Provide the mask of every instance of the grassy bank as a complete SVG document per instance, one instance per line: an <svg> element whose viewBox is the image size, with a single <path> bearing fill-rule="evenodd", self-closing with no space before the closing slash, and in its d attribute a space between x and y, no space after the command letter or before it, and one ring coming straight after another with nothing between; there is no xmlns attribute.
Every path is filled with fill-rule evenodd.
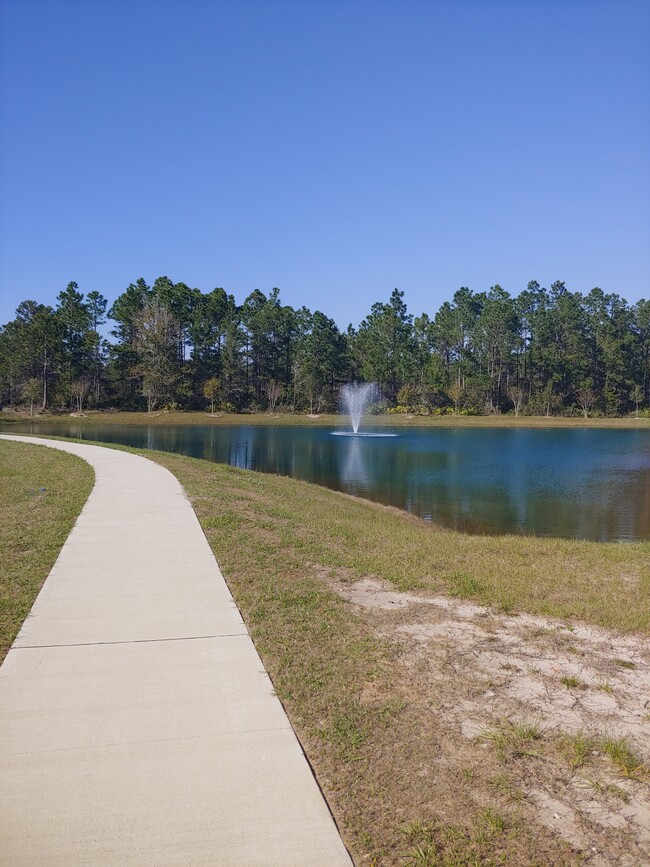
<svg viewBox="0 0 650 867"><path fill-rule="evenodd" d="M371 575L387 581L401 591L447 592L512 611L572 618L621 631L640 631L650 634L650 545L646 543L612 544L519 536L471 536L440 528L396 510L285 477L254 473L160 452L141 452L170 469L187 489L222 561L232 541L237 568L247 569L251 556L267 570L263 552L281 552L275 568L290 549L300 563L316 563L320 569L343 570L351 580ZM222 539L213 531L225 527Z"/></svg>
<svg viewBox="0 0 650 867"><path fill-rule="evenodd" d="M310 427L336 427L347 426L347 416L328 414L311 417L304 414L278 413L250 413L236 414L200 412L126 412L90 411L72 419L76 425L106 425L110 424L131 425L292 425ZM524 427L547 428L650 428L650 418L576 418L502 415L498 416L413 416L401 414L365 416L363 427L401 428L408 427L482 427L497 428ZM37 428L39 422L69 424L72 417L67 413L44 413L31 417L25 412L4 412L0 417L0 425L32 423Z"/></svg>
<svg viewBox="0 0 650 867"><path fill-rule="evenodd" d="M255 473L165 453L138 452L170 469L185 487L272 679L317 774L357 865L565 865L582 863L583 856L540 821L520 781L564 777L570 787L582 740L566 741L538 725L501 721L481 738L467 739L448 711L469 701L487 704L512 664L507 662L495 681L478 682L471 673L472 646L453 656L455 642L444 637L436 663L443 680L433 681L426 653L408 651L400 629L398 596L389 622L381 612L364 613L345 598L363 579L381 583L387 588L428 597L484 603L502 619L517 623L517 611L561 617L568 628L543 632L543 640L561 641L579 659L573 624L577 619L632 635L650 635L650 544L607 544L522 537L466 536L427 524L405 514L292 479ZM68 455L28 446L17 446L10 463L28 463L44 454L63 467ZM11 499L3 523L21 524L33 507L29 497ZM635 664L611 648L611 669L630 677ZM598 763L597 740L586 739L579 761ZM561 671L554 676L564 692L587 688ZM625 849L614 839L607 841L615 858ZM639 775L629 756L625 766L629 776ZM614 677L601 689L617 690ZM70 469L66 463L58 478L67 479Z"/></svg>
<svg viewBox="0 0 650 867"><path fill-rule="evenodd" d="M517 864L576 864L580 858L536 820L529 806L515 797L519 778L542 773L525 768L521 750L513 749L507 765L497 754L486 753L485 742L467 744L447 718L443 707L487 687L473 681L461 657L445 672L445 682L434 689L417 656L409 656L382 619L363 617L340 594L369 576L399 590L472 599L501 611L549 614L626 631L650 634L650 545L600 544L519 537L471 537L437 528L402 513L287 478L264 475L157 452L152 457L174 472L186 489L281 698L315 768L358 864L466 865ZM557 738L544 739L540 735L534 750L557 773L564 773Z"/></svg>
<svg viewBox="0 0 650 867"><path fill-rule="evenodd" d="M45 448L8 441L0 441L0 573L0 661L4 658L87 498L94 482L94 473L89 465L77 457Z"/></svg>

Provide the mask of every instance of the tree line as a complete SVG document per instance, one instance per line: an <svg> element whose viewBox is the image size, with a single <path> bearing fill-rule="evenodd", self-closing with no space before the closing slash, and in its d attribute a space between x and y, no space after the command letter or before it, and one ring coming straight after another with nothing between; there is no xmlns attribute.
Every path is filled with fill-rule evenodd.
<svg viewBox="0 0 650 867"><path fill-rule="evenodd" d="M33 411L114 408L129 410L172 408L192 410L325 412L337 410L341 384L351 381L377 382L382 397L376 410L429 414L452 412L470 414L501 413L555 415L626 415L647 404L650 396L650 301L642 300L632 306L618 295L595 288L587 294L570 291L562 281L545 288L534 281L515 297L498 285L478 294L463 286L432 315L408 313L403 292L395 289L386 302L376 302L358 327L342 331L324 312L282 305L278 288L267 295L256 289L240 304L221 287L207 293L161 276L150 287L142 278L128 286L112 305L96 290L84 295L73 281L58 296L55 308L28 299L19 305L14 319L0 328L0 401L4 407L28 406ZM111 341L101 337L108 320L112 320Z"/></svg>

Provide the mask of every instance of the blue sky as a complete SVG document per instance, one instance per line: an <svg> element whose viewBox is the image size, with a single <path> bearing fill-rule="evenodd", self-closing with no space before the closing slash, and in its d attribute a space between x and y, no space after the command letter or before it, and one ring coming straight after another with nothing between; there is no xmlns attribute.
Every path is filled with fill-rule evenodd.
<svg viewBox="0 0 650 867"><path fill-rule="evenodd" d="M650 4L643 0L243 0L0 0L0 323L12 319L16 305L28 297L50 305L71 279L114 300L133 280L165 275L206 291L221 285L241 302L251 290L279 287L284 303L323 310L341 325L358 324L375 300L387 300L394 286L404 291L410 312L434 311L463 284L478 292L498 283L515 295L533 278L547 286L557 279L584 293L597 285L634 301L650 295Z"/></svg>

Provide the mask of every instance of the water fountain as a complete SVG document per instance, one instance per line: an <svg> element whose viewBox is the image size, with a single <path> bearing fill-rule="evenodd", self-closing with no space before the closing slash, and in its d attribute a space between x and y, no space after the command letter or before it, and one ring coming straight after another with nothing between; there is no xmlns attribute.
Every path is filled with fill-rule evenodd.
<svg viewBox="0 0 650 867"><path fill-rule="evenodd" d="M348 436L385 437L397 436L393 433L373 432L360 432L359 427L367 406L378 396L378 389L375 383L352 383L344 386L341 390L341 402L343 409L349 414L352 431L334 431L335 435Z"/></svg>

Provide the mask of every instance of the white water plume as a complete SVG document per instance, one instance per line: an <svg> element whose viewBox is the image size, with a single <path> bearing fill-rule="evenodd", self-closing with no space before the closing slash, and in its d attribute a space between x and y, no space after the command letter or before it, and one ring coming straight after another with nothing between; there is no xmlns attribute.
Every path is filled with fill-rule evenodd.
<svg viewBox="0 0 650 867"><path fill-rule="evenodd" d="M373 383L354 383L343 386L341 393L341 399L343 407L349 415L353 433L357 434L359 429L360 423L367 406L375 396L377 392L377 386Z"/></svg>

